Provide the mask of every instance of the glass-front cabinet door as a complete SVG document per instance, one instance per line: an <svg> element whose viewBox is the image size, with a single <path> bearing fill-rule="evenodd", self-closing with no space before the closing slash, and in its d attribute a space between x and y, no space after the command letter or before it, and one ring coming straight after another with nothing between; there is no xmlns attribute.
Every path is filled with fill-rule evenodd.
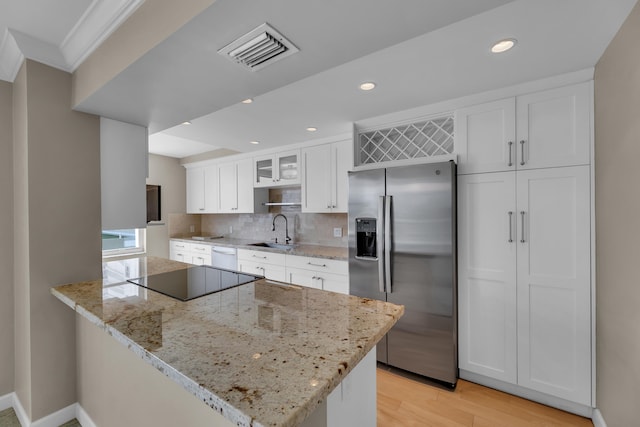
<svg viewBox="0 0 640 427"><path fill-rule="evenodd" d="M271 155L267 156L254 158L254 187L266 187L273 186L275 182L274 167L273 169L274 157Z"/></svg>
<svg viewBox="0 0 640 427"><path fill-rule="evenodd" d="M254 187L271 187L293 185L300 184L300 150L291 150L293 151L282 152L254 158Z"/></svg>

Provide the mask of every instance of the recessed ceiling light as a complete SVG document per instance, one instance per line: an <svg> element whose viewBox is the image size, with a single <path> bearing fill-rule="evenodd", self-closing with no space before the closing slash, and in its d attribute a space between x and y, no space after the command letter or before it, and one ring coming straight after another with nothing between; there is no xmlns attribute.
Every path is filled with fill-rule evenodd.
<svg viewBox="0 0 640 427"><path fill-rule="evenodd" d="M372 82L365 82L361 84L360 84L359 88L364 91L368 91L374 89L376 86L376 84Z"/></svg>
<svg viewBox="0 0 640 427"><path fill-rule="evenodd" d="M310 132L314 132L318 130L317 129L316 127L307 127L306 130Z"/></svg>
<svg viewBox="0 0 640 427"><path fill-rule="evenodd" d="M258 141L250 141L251 144L257 145L261 142Z"/></svg>
<svg viewBox="0 0 640 427"><path fill-rule="evenodd" d="M190 125L192 124L191 121L186 121L182 122L182 125Z"/></svg>
<svg viewBox="0 0 640 427"><path fill-rule="evenodd" d="M514 47L516 43L516 39L510 38L508 39L504 39L497 42L491 47L491 52L496 53L502 53L507 51Z"/></svg>
<svg viewBox="0 0 640 427"><path fill-rule="evenodd" d="M244 104L249 104L253 102L253 99L252 98L248 98L246 99L242 101L240 101Z"/></svg>

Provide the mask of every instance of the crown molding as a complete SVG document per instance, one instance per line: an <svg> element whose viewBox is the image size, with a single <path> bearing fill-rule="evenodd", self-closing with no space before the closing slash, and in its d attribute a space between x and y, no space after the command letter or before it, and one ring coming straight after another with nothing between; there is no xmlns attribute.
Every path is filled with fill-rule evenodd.
<svg viewBox="0 0 640 427"><path fill-rule="evenodd" d="M0 41L0 80L13 82L25 58L30 59L69 72L75 71L81 63L127 19L143 4L145 0L93 0L90 5L59 46L35 38L15 30L7 29Z"/></svg>
<svg viewBox="0 0 640 427"><path fill-rule="evenodd" d="M0 42L0 80L11 82L13 82L24 60L24 56L12 34L6 29Z"/></svg>
<svg viewBox="0 0 640 427"><path fill-rule="evenodd" d="M73 71L132 14L143 4L144 0L94 0L76 24L67 35L61 44L60 49L70 71Z"/></svg>

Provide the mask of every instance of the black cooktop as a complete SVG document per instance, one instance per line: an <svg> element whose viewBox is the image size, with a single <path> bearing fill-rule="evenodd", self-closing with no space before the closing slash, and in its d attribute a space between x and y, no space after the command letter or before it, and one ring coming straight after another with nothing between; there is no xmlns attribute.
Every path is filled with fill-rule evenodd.
<svg viewBox="0 0 640 427"><path fill-rule="evenodd" d="M179 300L186 301L229 288L251 282L264 277L206 266L195 266L187 269L180 270L132 279L127 280L127 281L142 287L156 291Z"/></svg>

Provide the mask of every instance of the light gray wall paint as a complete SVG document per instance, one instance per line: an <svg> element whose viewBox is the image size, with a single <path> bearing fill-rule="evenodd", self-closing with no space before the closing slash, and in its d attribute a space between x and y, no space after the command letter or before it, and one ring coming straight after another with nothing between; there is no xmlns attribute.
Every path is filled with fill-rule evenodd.
<svg viewBox="0 0 640 427"><path fill-rule="evenodd" d="M13 262L13 146L12 84L0 80L0 200L3 200L0 204L0 362L0 396L7 394L14 391L14 321Z"/></svg>
<svg viewBox="0 0 640 427"><path fill-rule="evenodd" d="M147 174L147 153L148 149L147 134L147 129L144 127L104 118L100 118L100 159L102 214L102 230L108 230L138 228L146 228L146 202L145 181Z"/></svg>
<svg viewBox="0 0 640 427"><path fill-rule="evenodd" d="M100 140L99 117L71 111L71 74L28 60L23 65L14 89L14 143L15 232L16 354L16 392L30 419L34 421L76 402L75 318L72 311L50 294L50 288L55 285L101 278L100 199Z"/></svg>
<svg viewBox="0 0 640 427"><path fill-rule="evenodd" d="M31 376L30 361L31 357L30 338L29 264L28 189L27 112L27 75L26 64L23 64L14 81L13 96L13 149L14 221L14 270L14 289L15 359L14 378L16 394L28 416L31 417Z"/></svg>
<svg viewBox="0 0 640 427"><path fill-rule="evenodd" d="M169 240L168 224L169 214L186 213L186 170L180 163L179 159L151 154L149 156L149 176L146 180L147 184L161 185L161 202L162 220L160 225L147 225L147 255L169 258Z"/></svg>
<svg viewBox="0 0 640 427"><path fill-rule="evenodd" d="M191 426L230 427L235 425L229 421L147 363L104 331L78 315L77 320L78 364L78 401L97 426Z"/></svg>
<svg viewBox="0 0 640 427"><path fill-rule="evenodd" d="M638 163L640 156L640 51L637 44L640 39L640 4L637 4L596 66L595 77L595 144L596 222L597 354L597 407L601 410L608 427L621 427L637 425L640 418L640 407L638 397L640 393L640 287L638 283L637 257L640 238L640 193L637 189L640 178Z"/></svg>

